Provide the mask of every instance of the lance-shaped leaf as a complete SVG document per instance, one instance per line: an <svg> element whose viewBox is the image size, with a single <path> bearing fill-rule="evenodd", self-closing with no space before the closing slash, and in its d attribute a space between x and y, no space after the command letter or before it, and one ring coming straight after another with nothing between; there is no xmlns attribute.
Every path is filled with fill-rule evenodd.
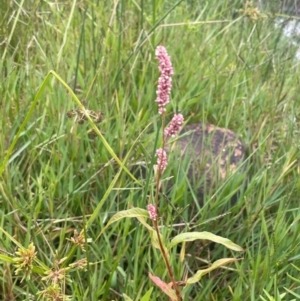
<svg viewBox="0 0 300 301"><path fill-rule="evenodd" d="M12 257L5 255L0 254L0 261L11 263L14 263L14 261Z"/></svg>
<svg viewBox="0 0 300 301"><path fill-rule="evenodd" d="M125 301L132 301L134 300L130 298L130 297L123 293L124 294L122 294Z"/></svg>
<svg viewBox="0 0 300 301"><path fill-rule="evenodd" d="M145 294L141 299L140 301L149 301L150 300L153 289L153 287L151 287Z"/></svg>
<svg viewBox="0 0 300 301"><path fill-rule="evenodd" d="M104 228L102 230L96 239L97 240L108 227L112 224L124 218L132 218L143 217L148 218L149 216L149 214L147 210L139 208L131 208L131 209L120 211L118 212L114 215L112 217L108 222Z"/></svg>
<svg viewBox="0 0 300 301"><path fill-rule="evenodd" d="M137 218L143 226L145 226L149 231L151 239L151 243L153 247L160 250L160 247L158 239L157 233L150 225L146 223L145 219L142 217L137 217ZM163 238L161 234L160 233L161 240L165 253L169 259L169 253L167 247L165 246Z"/></svg>
<svg viewBox="0 0 300 301"><path fill-rule="evenodd" d="M201 270L199 270L191 277L187 279L186 284L192 284L198 282L202 277L204 275L216 269L229 263L237 261L239 259L233 258L224 258L214 262L209 268Z"/></svg>
<svg viewBox="0 0 300 301"><path fill-rule="evenodd" d="M173 284L168 284L163 281L158 277L153 275L150 273L149 272L149 277L154 283L156 285L167 295L172 299L170 300L176 300L177 298L175 291L171 288L171 285Z"/></svg>
<svg viewBox="0 0 300 301"><path fill-rule="evenodd" d="M219 236L209 232L189 232L185 233L182 233L176 236L171 240L170 247L171 248L180 243L185 242L192 241L200 239L201 240L208 240L221 244L230 249L236 251L245 251L241 247L234 243L230 240L226 238Z"/></svg>

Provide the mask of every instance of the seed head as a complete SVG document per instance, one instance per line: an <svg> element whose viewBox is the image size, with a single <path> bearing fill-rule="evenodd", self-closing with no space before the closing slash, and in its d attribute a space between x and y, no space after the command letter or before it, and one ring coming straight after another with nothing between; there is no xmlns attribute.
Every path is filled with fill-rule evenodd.
<svg viewBox="0 0 300 301"><path fill-rule="evenodd" d="M36 256L37 252L35 252L35 246L31 242L26 250L26 248L19 248L17 252L14 253L19 257L14 257L14 263L17 268L15 272L16 276L22 272L24 273L24 278L23 276L22 280L25 278L30 278L30 276L33 266L33 262Z"/></svg>

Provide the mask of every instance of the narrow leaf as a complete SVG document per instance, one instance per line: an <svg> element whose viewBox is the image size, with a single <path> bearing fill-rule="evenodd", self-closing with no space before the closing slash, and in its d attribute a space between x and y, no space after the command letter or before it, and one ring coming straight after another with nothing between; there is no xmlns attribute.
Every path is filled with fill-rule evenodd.
<svg viewBox="0 0 300 301"><path fill-rule="evenodd" d="M171 287L171 286L164 282L158 277L153 275L150 273L148 273L149 277L154 283L157 286L167 295L173 300L176 300L177 298L177 297L174 291Z"/></svg>
<svg viewBox="0 0 300 301"><path fill-rule="evenodd" d="M10 256L0 254L0 261L2 261L10 263L14 263L14 262L13 258L9 257Z"/></svg>
<svg viewBox="0 0 300 301"><path fill-rule="evenodd" d="M125 301L133 301L130 297L123 293L124 294L122 294Z"/></svg>
<svg viewBox="0 0 300 301"><path fill-rule="evenodd" d="M152 246L155 248L160 250L160 247L158 239L157 232L155 231L153 231L151 232L150 233ZM167 257L169 258L170 256L168 250L165 245L164 242L162 235L160 233L160 235L162 246Z"/></svg>
<svg viewBox="0 0 300 301"><path fill-rule="evenodd" d="M181 249L179 259L180 257L180 259L181 264L184 260L185 256L186 242L183 242Z"/></svg>
<svg viewBox="0 0 300 301"><path fill-rule="evenodd" d="M107 226L108 226L117 221L124 218L132 218L141 216L142 217L149 217L148 211L144 209L138 208L130 208L132 209L125 210L118 212L111 218L107 224Z"/></svg>
<svg viewBox="0 0 300 301"><path fill-rule="evenodd" d="M23 247L18 241L7 232L1 227L0 228L0 232L1 232L6 235L9 239L9 240L13 241L15 245L22 249Z"/></svg>
<svg viewBox="0 0 300 301"><path fill-rule="evenodd" d="M150 232L151 242L152 246L157 249L160 249L160 247L156 231L152 231Z"/></svg>
<svg viewBox="0 0 300 301"><path fill-rule="evenodd" d="M202 277L204 275L216 269L229 263L237 261L239 259L233 258L224 258L214 262L209 268L201 270L199 270L191 277L187 279L186 284L192 284L198 282Z"/></svg>
<svg viewBox="0 0 300 301"><path fill-rule="evenodd" d="M149 230L149 234L151 238L151 242L153 247L160 250L160 248L158 240L157 233L150 225L146 223L145 219L142 217L137 217L137 218L141 223L144 226ZM169 258L169 253L167 248L164 243L162 235L160 233L160 237L161 237L164 250L168 258ZM148 216L149 218L149 215Z"/></svg>
<svg viewBox="0 0 300 301"><path fill-rule="evenodd" d="M185 242L192 241L200 239L201 240L208 240L221 244L230 249L236 251L245 251L241 247L234 243L230 240L214 234L209 232L185 232L187 233L182 233L178 235L173 238L170 244L170 248L171 248L180 243Z"/></svg>
<svg viewBox="0 0 300 301"><path fill-rule="evenodd" d="M284 289L295 297L299 298L297 299L300 300L299 297L300 299L300 294L298 294L295 292L285 287L284 288Z"/></svg>
<svg viewBox="0 0 300 301"><path fill-rule="evenodd" d="M156 231L145 221L144 217L139 216L135 217L139 220L139 222L151 232L152 231ZM149 213L147 217L148 219L149 217Z"/></svg>
<svg viewBox="0 0 300 301"><path fill-rule="evenodd" d="M110 220L109 220L107 224L102 230L96 239L97 240L108 227L112 224L124 218L145 217L149 218L149 214L147 210L139 208L132 208L130 209L117 212Z"/></svg>
<svg viewBox="0 0 300 301"><path fill-rule="evenodd" d="M140 301L149 301L153 290L153 287L151 287L145 294L141 299Z"/></svg>

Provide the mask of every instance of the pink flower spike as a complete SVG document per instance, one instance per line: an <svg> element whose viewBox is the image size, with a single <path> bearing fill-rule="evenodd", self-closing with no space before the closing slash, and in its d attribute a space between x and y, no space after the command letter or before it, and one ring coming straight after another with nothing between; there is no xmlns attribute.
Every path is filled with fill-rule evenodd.
<svg viewBox="0 0 300 301"><path fill-rule="evenodd" d="M169 126L164 130L165 137L175 137L179 131L180 131L182 126L184 122L184 118L182 114L175 114L171 121Z"/></svg>
<svg viewBox="0 0 300 301"><path fill-rule="evenodd" d="M157 159L156 169L157 171L161 171L161 174L166 169L167 163L167 154L165 150L161 149L157 149L156 151Z"/></svg>
<svg viewBox="0 0 300 301"><path fill-rule="evenodd" d="M173 75L173 69L171 61L169 56L164 46L158 46L155 52L157 60L158 58L159 64L159 70L161 74L158 81L157 97L155 101L158 103L158 108L159 114L163 114L166 110L165 111L165 106L169 103L170 95L172 84L172 80L171 76Z"/></svg>
<svg viewBox="0 0 300 301"><path fill-rule="evenodd" d="M150 218L151 219L155 221L157 218L157 214L155 206L151 204L150 203L147 207Z"/></svg>

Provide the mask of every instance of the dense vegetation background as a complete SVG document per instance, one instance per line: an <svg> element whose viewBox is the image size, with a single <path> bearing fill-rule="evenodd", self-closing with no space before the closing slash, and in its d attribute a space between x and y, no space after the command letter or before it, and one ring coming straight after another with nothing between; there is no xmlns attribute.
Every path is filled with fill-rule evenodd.
<svg viewBox="0 0 300 301"><path fill-rule="evenodd" d="M157 45L164 45L170 54L175 72L173 80L172 101L168 113L181 112L188 122L203 121L230 128L239 134L247 147L248 165L244 172L231 178L215 192L205 196L204 205L200 207L196 196L191 193L177 158L172 158L165 177L176 175L176 187L162 199L162 212L167 224L177 224L172 231L166 227L162 232L167 236L189 229L214 232L230 239L245 249L243 255L234 253L221 246L197 243L188 245L186 260L180 263L178 250L174 250L171 260L177 279L182 279L219 258L234 256L242 259L236 263L203 277L200 282L186 291L185 300L294 300L300 299L299 278L299 212L299 113L299 61L294 57L298 47L281 33L285 23L275 28L274 23L278 13L288 21L290 17L282 13L282 0L265 5L258 11L256 4L238 0L186 1L127 1L7 1L1 2L0 23L0 109L0 165L0 300L66 300L46 298L45 291L53 285L43 272L43 268L56 271L80 260L86 260L87 266L64 272L57 283L60 290L72 300L122 300L125 294L138 301L153 285L148 278L149 271L168 281L166 272L159 253L151 247L149 233L133 219L125 219L113 225L97 240L100 231L114 213L134 206L146 208L148 192L123 171L114 186L109 187L120 169L101 139L92 135L89 123L80 124L73 118L67 119L67 113L78 108L70 92L52 74L45 84L45 77L53 69L74 91L88 109L101 114L102 120L98 126L111 148L122 161L128 155L127 167L137 162L151 160L153 142L159 122L155 101L158 72L154 51ZM29 279L23 279L24 269L17 275L18 262L12 262L19 247L29 248L30 243L34 244L38 259ZM90 216L94 217L85 235L93 240L85 246L86 252L73 247L74 230L81 232ZM157 288L153 289L151 300L168 300ZM242 190L234 205L229 201L238 188ZM14 150L7 151L21 128ZM33 105L41 85L43 89L37 104Z"/></svg>

